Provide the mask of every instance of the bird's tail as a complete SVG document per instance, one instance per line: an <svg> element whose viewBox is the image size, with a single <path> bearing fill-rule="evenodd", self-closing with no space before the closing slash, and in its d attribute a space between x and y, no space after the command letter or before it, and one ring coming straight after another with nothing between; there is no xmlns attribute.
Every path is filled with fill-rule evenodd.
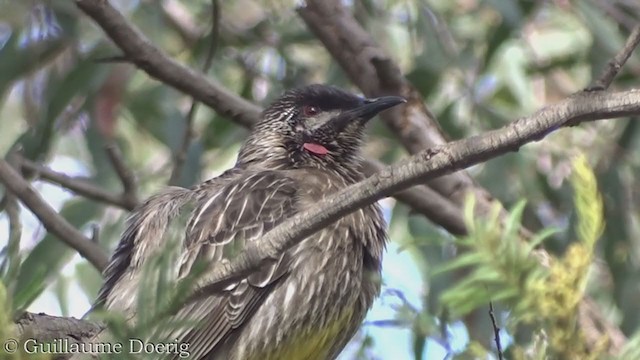
<svg viewBox="0 0 640 360"><path fill-rule="evenodd" d="M171 187L151 197L133 211L127 222L126 228L121 239L104 272L105 281L92 308L85 316L101 308L125 315L129 322L137 320L141 301L139 297L142 292L156 293L156 291L147 291L147 287L159 286L157 276L151 276L150 268L155 266L160 271L176 272L175 263L163 267L156 264L171 248L180 246L184 236L185 222L190 212L188 205L196 194L193 190L176 187ZM85 342L91 347L105 349L116 344L106 328ZM100 358L99 354L75 354L69 359L74 360Z"/></svg>

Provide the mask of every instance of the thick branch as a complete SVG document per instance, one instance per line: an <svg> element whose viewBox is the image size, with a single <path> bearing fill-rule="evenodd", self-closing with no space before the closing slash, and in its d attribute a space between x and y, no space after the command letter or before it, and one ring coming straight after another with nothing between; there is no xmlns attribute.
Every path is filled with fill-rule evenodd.
<svg viewBox="0 0 640 360"><path fill-rule="evenodd" d="M241 254L231 262L216 265L209 277L211 284L199 290L196 296L205 293L210 289L218 289L249 274L265 262L276 260L280 254L303 239L340 218L360 208L403 189L430 179L480 163L511 151L516 151L524 144L539 140L561 127L572 126L588 121L634 115L640 114L640 89L614 93L595 92L578 94L559 103L542 109L531 116L517 120L503 128L420 152L410 158L387 167L378 173L357 184L350 186L327 199L317 206L295 215L272 230L258 242L249 244Z"/></svg>
<svg viewBox="0 0 640 360"><path fill-rule="evenodd" d="M71 317L59 317L43 314L25 313L16 321L17 333L17 338L24 340L30 338L37 339L42 342L52 340L66 339L71 343L81 343L82 341L90 338L101 330L101 326L96 323Z"/></svg>
<svg viewBox="0 0 640 360"><path fill-rule="evenodd" d="M54 234L84 257L99 270L102 271L108 262L108 258L103 250L71 225L43 200L41 196L4 160L0 158L0 181L34 213L42 223L48 231Z"/></svg>
<svg viewBox="0 0 640 360"><path fill-rule="evenodd" d="M467 234L466 226L461 209L452 202L427 186L416 186L394 193L393 197L409 206L415 213L421 214L454 235L463 235ZM365 160L363 171L367 177L372 176L383 169L386 165L374 160Z"/></svg>

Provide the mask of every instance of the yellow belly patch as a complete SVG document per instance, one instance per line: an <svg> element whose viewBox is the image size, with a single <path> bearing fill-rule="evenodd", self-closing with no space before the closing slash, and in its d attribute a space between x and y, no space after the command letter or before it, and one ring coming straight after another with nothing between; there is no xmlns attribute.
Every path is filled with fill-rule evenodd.
<svg viewBox="0 0 640 360"><path fill-rule="evenodd" d="M326 360L330 354L329 352L332 348L335 341L343 336L348 336L344 332L351 327L352 315L351 311L345 311L345 314L333 321L325 327L321 329L312 329L308 331L301 332L300 335L292 337L291 340L284 342L276 350L251 358L255 360Z"/></svg>

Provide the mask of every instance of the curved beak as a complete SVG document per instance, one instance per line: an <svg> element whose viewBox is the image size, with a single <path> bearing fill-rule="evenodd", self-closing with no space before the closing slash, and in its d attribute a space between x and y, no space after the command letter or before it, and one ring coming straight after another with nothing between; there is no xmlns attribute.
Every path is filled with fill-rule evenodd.
<svg viewBox="0 0 640 360"><path fill-rule="evenodd" d="M386 96L378 98L366 99L361 106L353 110L354 118L358 118L365 122L369 120L379 113L385 110L405 102L407 101L404 98L396 96Z"/></svg>
<svg viewBox="0 0 640 360"><path fill-rule="evenodd" d="M361 105L353 109L344 112L329 121L327 124L336 131L341 132L346 126L346 125L354 121L358 121L363 125L376 115L385 110L402 103L406 103L406 99L396 96L386 96L377 98L364 99Z"/></svg>

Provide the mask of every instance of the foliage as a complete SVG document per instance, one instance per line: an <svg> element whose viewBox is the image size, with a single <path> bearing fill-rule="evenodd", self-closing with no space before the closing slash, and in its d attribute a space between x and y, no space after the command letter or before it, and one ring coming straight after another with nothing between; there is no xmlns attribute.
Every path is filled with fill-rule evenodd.
<svg viewBox="0 0 640 360"><path fill-rule="evenodd" d="M596 242L604 231L603 202L597 188L596 178L585 157L580 155L573 162L571 182L574 188L574 203L577 219L577 241L571 243L563 255L544 259L545 266L537 259L534 249L558 230L547 229L535 235L525 243L520 240L521 220L525 205L523 200L513 207L505 224L501 223L498 215L500 210L497 206L488 218L477 218L474 211L475 201L470 198L465 209L465 217L469 230L469 235L455 241L461 253L455 259L437 269L433 274L469 268L469 274L445 291L441 297L442 304L455 319L492 302L502 302L509 310L509 329L515 331L520 324L533 324L537 332L545 335L547 345L543 346L545 356L563 359L599 359L607 339L598 344L587 344L578 323L579 304L584 296L590 267L593 260ZM521 359L530 358L522 345L516 345L513 350L514 358ZM533 352L536 359L543 355L538 350ZM534 341L533 347L541 346Z"/></svg>
<svg viewBox="0 0 640 360"><path fill-rule="evenodd" d="M104 322L108 330L108 334L100 341L108 341L134 347L132 351L128 350L115 354L109 354L104 358L123 359L156 359L159 354L152 352L145 352L135 353L140 347L138 342L132 344L131 339L137 339L145 343L157 343L172 344L176 347L169 348L168 353L177 354L183 353L188 355L188 350L180 349L176 339L171 336L172 332L186 326L193 326L196 319L185 319L177 320L170 317L183 304L188 300L188 295L196 289L205 268L205 264L196 264L194 270L185 278L178 281L174 265L178 256L179 244L176 230L184 228L186 217L183 216L168 225L170 230L165 236L164 242L167 246L145 262L141 264L143 268L140 286L137 291L136 315L134 322L126 313L109 312L102 310L97 310L91 315L92 319Z"/></svg>
<svg viewBox="0 0 640 360"><path fill-rule="evenodd" d="M638 353L640 318L640 289L639 128L637 118L590 124L555 133L541 142L469 169L469 173L510 211L507 222L499 226L497 209L485 220L472 218L473 201L466 204L465 216L472 229L469 236L455 241L440 227L395 201L384 202L391 214L392 245L385 264L386 290L402 287L402 304L382 313L394 320L366 325L347 357L367 359L399 353L419 359L439 354L478 357L494 351L487 302L495 301L498 323L506 323L509 355L579 354L585 342L574 330L577 300L588 294L600 311L630 339L621 359ZM356 0L343 2L363 26L391 56L428 105L449 138L458 139L496 128L583 89L622 45L632 25L640 21L640 8L632 1ZM14 1L0 13L0 153L8 159L13 151L117 195L123 186L104 151L104 144L116 143L137 180L140 199L167 185L173 169L174 154L181 148L192 99L123 62L113 61L120 53L102 31L70 1ZM299 19L292 1L258 0L220 1L219 32L211 31L214 18L210 1L112 1L151 42L192 69L202 69L212 43L216 45L211 68L205 73L231 91L262 106L287 88L320 81L357 91L323 46ZM81 316L93 300L101 282L100 273L37 223L25 208L19 208L20 227L9 228L9 217L4 206L0 206L0 273L7 300L2 303L0 330L4 331L11 314L23 309ZM229 168L247 131L202 105L193 114L193 136L178 185L189 186ZM94 226L100 229L97 241L107 251L112 251L120 236L127 211L44 183L36 174L25 172L24 177L73 225L88 235ZM407 154L381 121L372 121L366 155L391 163ZM175 289L169 297L150 296L143 301L150 304L148 318L171 307L183 288L165 285L166 275L152 272L148 295ZM640 59L635 53L616 79L615 87L637 87ZM104 315L123 338L136 331L117 319ZM526 244L517 241L523 226L535 234ZM539 266L537 248L549 252L546 268ZM579 150L594 168L588 172L585 160L570 160ZM571 192L567 184L571 172L575 206L570 206ZM400 265L412 266L407 271L391 280ZM591 344L592 357L602 344ZM171 260L161 255L157 265ZM400 329L412 335L393 335Z"/></svg>

